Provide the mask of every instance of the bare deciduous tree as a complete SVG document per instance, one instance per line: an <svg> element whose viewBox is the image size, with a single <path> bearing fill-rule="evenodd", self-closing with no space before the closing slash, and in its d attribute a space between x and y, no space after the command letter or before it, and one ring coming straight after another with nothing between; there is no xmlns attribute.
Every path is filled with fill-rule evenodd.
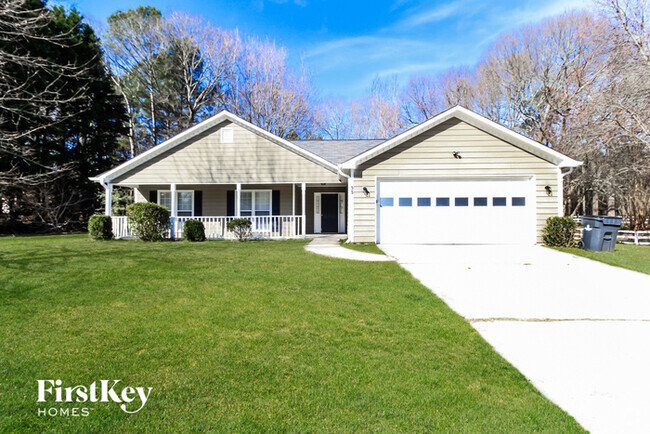
<svg viewBox="0 0 650 434"><path fill-rule="evenodd" d="M329 139L338 140L352 137L350 125L350 104L342 98L331 98L323 101L319 104L316 110L316 120L318 128L322 133L325 138Z"/></svg>
<svg viewBox="0 0 650 434"><path fill-rule="evenodd" d="M164 19L163 30L163 36L164 44L172 50L174 60L173 65L178 71L180 78L180 98L183 103L181 109L180 130L186 129L197 122L202 111L207 107L210 115L213 109L212 105L225 106L230 84L234 78L238 47L240 42L237 34L216 28L211 25L202 18L181 13L174 13Z"/></svg>
<svg viewBox="0 0 650 434"><path fill-rule="evenodd" d="M286 65L286 50L268 41L263 42L255 39L249 39L240 49L236 64L236 74L231 92L225 104L233 113L254 124L281 137L300 138L312 132L314 125L314 117L312 107L313 100L309 76L304 70L296 72Z"/></svg>
<svg viewBox="0 0 650 434"><path fill-rule="evenodd" d="M149 141L144 147L150 147L160 142L159 126L157 117L159 112L161 84L160 80L158 56L164 50L163 41L163 23L159 12L153 8L145 7L140 7L136 10L130 10L126 12L119 11L109 17L109 28L103 39L103 45L106 57L113 72L116 87L123 97L129 116L129 141L131 157L141 150L136 147L136 137L138 108L142 103L138 95L138 91L143 91L148 95L149 117L147 124Z"/></svg>
<svg viewBox="0 0 650 434"><path fill-rule="evenodd" d="M70 167L41 164L34 154L34 149L24 146L24 141L55 125L73 117L78 113L70 111L63 113L57 108L64 104L70 106L78 101L77 107L83 107L81 100L87 98L84 87L64 93L60 90L66 81L84 74L86 70L86 64L61 64L23 48L31 41L37 41L45 46L64 47L72 46L67 35L49 35L44 30L52 19L46 9L27 9L25 0L5 0L0 3L0 155L5 163L0 169L0 187L8 187L24 185L36 185L53 178L66 171ZM29 171L23 170L26 165L37 169Z"/></svg>

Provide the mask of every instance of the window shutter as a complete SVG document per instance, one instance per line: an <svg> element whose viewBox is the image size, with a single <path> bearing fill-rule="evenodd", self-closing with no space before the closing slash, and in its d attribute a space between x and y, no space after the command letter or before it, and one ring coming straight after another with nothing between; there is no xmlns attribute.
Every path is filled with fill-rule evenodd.
<svg viewBox="0 0 650 434"><path fill-rule="evenodd" d="M149 202L156 203L157 203L157 190L150 190L149 193Z"/></svg>
<svg viewBox="0 0 650 434"><path fill-rule="evenodd" d="M199 191L195 190L194 193L194 216L202 216L202 191Z"/></svg>
<svg viewBox="0 0 650 434"><path fill-rule="evenodd" d="M228 191L227 192L227 213L226 211L227 216L234 216L235 214L235 192L234 190L230 190Z"/></svg>
<svg viewBox="0 0 650 434"><path fill-rule="evenodd" d="M272 215L280 215L281 213L280 200L280 191L278 190L272 190Z"/></svg>

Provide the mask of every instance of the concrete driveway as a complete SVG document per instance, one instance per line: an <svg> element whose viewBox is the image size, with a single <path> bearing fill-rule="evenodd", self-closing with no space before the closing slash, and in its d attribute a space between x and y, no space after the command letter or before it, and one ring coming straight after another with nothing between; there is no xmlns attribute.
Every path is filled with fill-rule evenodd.
<svg viewBox="0 0 650 434"><path fill-rule="evenodd" d="M493 347L524 374L542 393L569 413L587 429L593 432L650 432L650 276L538 246L434 245L381 245L382 249L448 304L455 311L466 318Z"/></svg>

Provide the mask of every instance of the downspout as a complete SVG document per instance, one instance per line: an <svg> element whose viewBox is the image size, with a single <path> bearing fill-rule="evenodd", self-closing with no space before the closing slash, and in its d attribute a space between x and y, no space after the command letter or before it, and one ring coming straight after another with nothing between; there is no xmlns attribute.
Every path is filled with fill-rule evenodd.
<svg viewBox="0 0 650 434"><path fill-rule="evenodd" d="M573 172L574 168L575 167L570 167L568 171L562 174L562 170L563 169L559 168L559 172L562 176L558 178L558 188L559 186L561 196L558 205L558 214L559 216L563 216L565 212L564 209L564 177L571 174Z"/></svg>
<svg viewBox="0 0 650 434"><path fill-rule="evenodd" d="M341 176L348 179L348 183L347 204L348 209L347 214L346 231L348 235L347 243L354 242L353 218L354 212L354 177L350 175L345 174L342 170L341 163L337 167L339 176Z"/></svg>
<svg viewBox="0 0 650 434"><path fill-rule="evenodd" d="M352 177L349 175L345 174L342 170L342 164L338 164L337 168L338 170L338 175L345 177L345 178L349 179Z"/></svg>

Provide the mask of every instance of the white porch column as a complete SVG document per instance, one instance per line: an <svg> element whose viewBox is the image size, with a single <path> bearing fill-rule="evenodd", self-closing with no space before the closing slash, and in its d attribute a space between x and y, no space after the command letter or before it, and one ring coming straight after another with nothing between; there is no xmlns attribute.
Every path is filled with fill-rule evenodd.
<svg viewBox="0 0 650 434"><path fill-rule="evenodd" d="M112 216L112 199L113 185L109 183L105 185L105 215L110 216Z"/></svg>
<svg viewBox="0 0 650 434"><path fill-rule="evenodd" d="M348 180L348 209L347 218L348 220L346 225L348 236L348 242L355 242L354 233L354 219L355 213L354 206L355 202L354 193L355 187L354 170L351 170L350 174L350 178Z"/></svg>
<svg viewBox="0 0 650 434"><path fill-rule="evenodd" d="M306 238L306 184L304 181L301 185L302 189L302 205L301 209L302 213L302 239Z"/></svg>
<svg viewBox="0 0 650 434"><path fill-rule="evenodd" d="M235 215L240 218L241 208L241 185L239 182L236 186L235 207Z"/></svg>
<svg viewBox="0 0 650 434"><path fill-rule="evenodd" d="M170 184L171 204L170 216L171 224L171 238L175 238L176 232L176 227L177 205L177 201L176 184Z"/></svg>

